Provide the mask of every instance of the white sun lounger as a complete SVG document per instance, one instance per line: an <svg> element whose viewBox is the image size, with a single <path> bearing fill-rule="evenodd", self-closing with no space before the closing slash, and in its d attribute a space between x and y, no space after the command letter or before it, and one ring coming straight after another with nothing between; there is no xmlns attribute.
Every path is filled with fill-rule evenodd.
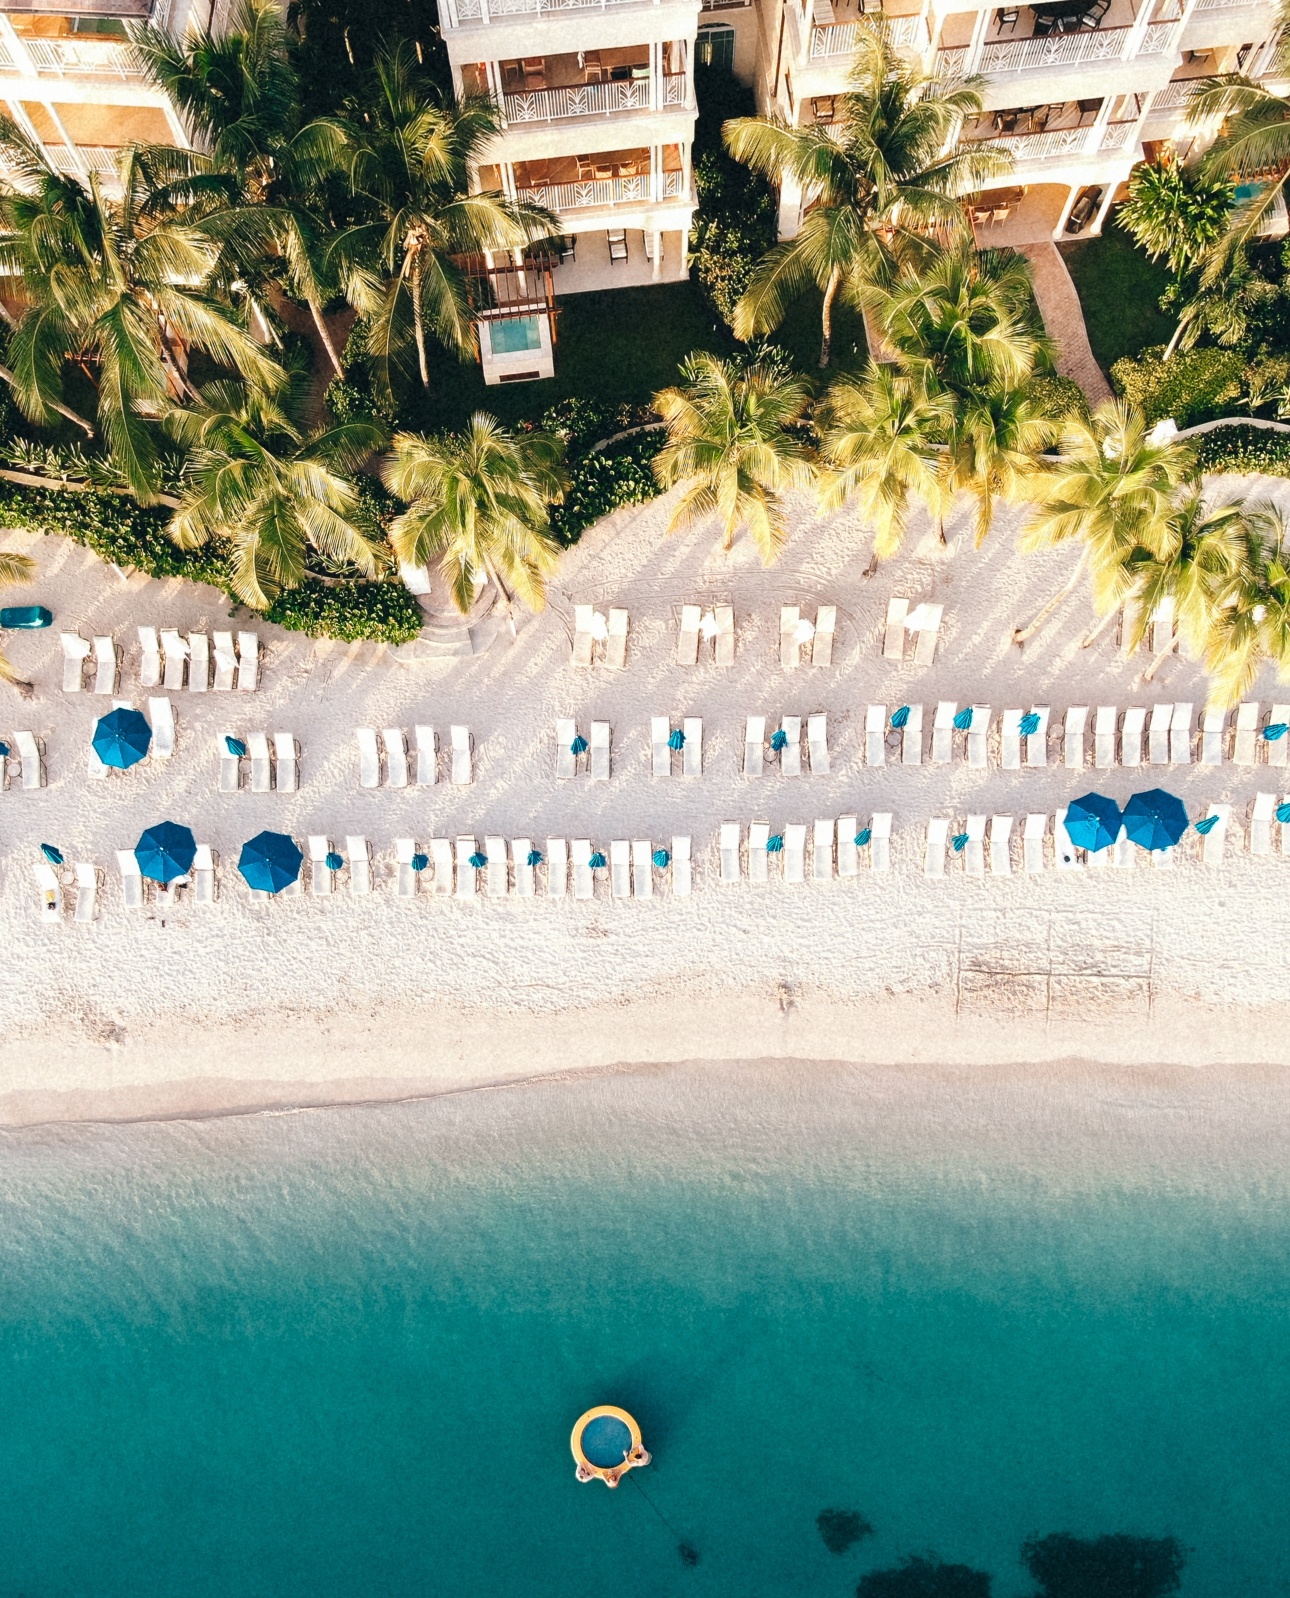
<svg viewBox="0 0 1290 1598"><path fill-rule="evenodd" d="M1136 865L1137 846L1130 841L1123 830L1110 850L1111 862L1113 867L1120 869L1134 869Z"/></svg>
<svg viewBox="0 0 1290 1598"><path fill-rule="evenodd" d="M1032 706L1030 714L1039 716L1039 725L1033 733L1025 735L1025 763L1028 768L1043 768L1047 766L1047 741L1050 712L1049 706Z"/></svg>
<svg viewBox="0 0 1290 1598"><path fill-rule="evenodd" d="M1121 763L1123 767L1138 768L1143 765L1143 736L1146 719L1145 707L1131 706L1126 708L1121 729ZM1173 713L1170 709L1170 720Z"/></svg>
<svg viewBox="0 0 1290 1598"><path fill-rule="evenodd" d="M719 841L720 869L720 880L724 883L737 883L740 879L740 830L737 823L723 823L720 828Z"/></svg>
<svg viewBox="0 0 1290 1598"><path fill-rule="evenodd" d="M652 846L649 840L638 840L632 840L631 851L633 895L638 900L653 898L653 877Z"/></svg>
<svg viewBox="0 0 1290 1598"><path fill-rule="evenodd" d="M1085 737L1088 713L1088 706L1075 706L1067 709L1064 721L1063 746L1063 762L1066 767L1074 769L1082 769L1086 762Z"/></svg>
<svg viewBox="0 0 1290 1598"><path fill-rule="evenodd" d="M573 897L578 900L589 900L594 898L594 874L590 864L592 853L590 839L573 839L571 846L573 881Z"/></svg>
<svg viewBox="0 0 1290 1598"><path fill-rule="evenodd" d="M126 909L138 909L144 906L144 886L143 879L137 858L132 850L117 850L116 857L122 884L123 901Z"/></svg>
<svg viewBox="0 0 1290 1598"><path fill-rule="evenodd" d="M836 628L836 605L826 604L818 606L812 648L811 663L817 667L827 667L832 665L832 652Z"/></svg>
<svg viewBox="0 0 1290 1598"><path fill-rule="evenodd" d="M1272 826L1277 802L1275 793L1260 792L1256 794L1251 813L1249 833L1249 852L1253 855L1265 856L1272 853Z"/></svg>
<svg viewBox="0 0 1290 1598"><path fill-rule="evenodd" d="M1038 814L1032 813L1027 815L1023 831L1023 860L1024 868L1027 873L1039 873L1045 869L1044 848L1044 841L1047 830L1048 818L1046 813Z"/></svg>
<svg viewBox="0 0 1290 1598"><path fill-rule="evenodd" d="M149 626L138 626L137 631L141 653L139 679L141 687L157 687L161 681L161 656L157 629Z"/></svg>
<svg viewBox="0 0 1290 1598"><path fill-rule="evenodd" d="M1054 861L1056 869L1075 869L1082 865L1076 847L1070 838L1066 828L1067 807L1063 806L1055 812L1053 833L1054 841Z"/></svg>
<svg viewBox="0 0 1290 1598"><path fill-rule="evenodd" d="M316 897L330 896L334 889L334 874L327 864L327 857L332 850L329 837L318 835L309 835L307 840L311 871L311 894Z"/></svg>
<svg viewBox="0 0 1290 1598"><path fill-rule="evenodd" d="M415 839L407 838L395 838L394 843L396 862L396 896L401 897L411 897L416 895L418 890L418 875L413 868L413 858L416 851Z"/></svg>
<svg viewBox="0 0 1290 1598"><path fill-rule="evenodd" d="M577 734L575 721L568 718L557 718L556 723L556 780L571 780L577 775L577 758L572 747Z"/></svg>
<svg viewBox="0 0 1290 1598"><path fill-rule="evenodd" d="M45 773L42 747L40 742L30 730L18 730L14 735L21 769L21 785L24 790L38 790L45 785Z"/></svg>
<svg viewBox="0 0 1290 1598"><path fill-rule="evenodd" d="M1285 767L1290 757L1290 732L1278 739L1265 741L1266 761L1269 766ZM1269 719L1269 725L1290 725L1290 706L1273 704Z"/></svg>
<svg viewBox="0 0 1290 1598"><path fill-rule="evenodd" d="M577 668L588 668L592 666L595 640L594 627L594 606L587 604L574 605L574 633L572 663Z"/></svg>
<svg viewBox="0 0 1290 1598"><path fill-rule="evenodd" d="M1099 706L1096 711L1094 741L1095 748L1094 763L1096 769L1110 769L1116 765L1116 738L1117 706Z"/></svg>
<svg viewBox="0 0 1290 1598"><path fill-rule="evenodd" d="M405 731L399 727L387 727L381 730L381 741L384 749L386 776L386 787L404 790L408 785L408 769Z"/></svg>
<svg viewBox="0 0 1290 1598"><path fill-rule="evenodd" d="M867 706L865 726L865 764L872 766L884 765L886 760L885 740L886 736L886 705L872 705Z"/></svg>
<svg viewBox="0 0 1290 1598"><path fill-rule="evenodd" d="M901 763L907 765L921 765L923 744L923 707L920 703L909 706L909 715L904 727L901 731Z"/></svg>
<svg viewBox="0 0 1290 1598"><path fill-rule="evenodd" d="M1204 713L1202 724L1202 735L1200 763L1207 766L1217 766L1223 764L1224 752L1224 736L1226 724L1226 712L1221 709L1207 709Z"/></svg>
<svg viewBox="0 0 1290 1598"><path fill-rule="evenodd" d="M805 882L805 860L806 828L804 824L790 824L784 828L783 871L783 879L785 883L800 884Z"/></svg>
<svg viewBox="0 0 1290 1598"><path fill-rule="evenodd" d="M611 840L610 848L611 897L627 899L631 897L631 853L629 840Z"/></svg>
<svg viewBox="0 0 1290 1598"><path fill-rule="evenodd" d="M174 712L170 699L164 696L148 698L149 718L152 728L151 754L154 759L168 759L174 754L176 742L176 728Z"/></svg>
<svg viewBox="0 0 1290 1598"><path fill-rule="evenodd" d="M924 875L929 878L943 878L946 871L946 851L949 832L949 819L942 817L929 818L927 825L924 858Z"/></svg>
<svg viewBox="0 0 1290 1598"><path fill-rule="evenodd" d="M892 828L892 817L890 813L873 813L870 824L870 866L872 871L885 873L890 871L890 840Z"/></svg>
<svg viewBox="0 0 1290 1598"><path fill-rule="evenodd" d="M197 845L193 865L190 872L193 886L193 903L203 905L210 905L216 902L216 886L215 857L209 845Z"/></svg>
<svg viewBox="0 0 1290 1598"><path fill-rule="evenodd" d="M63 906L61 881L58 874L50 863L43 858L35 862L34 870L38 888L41 894L41 909L43 921L51 922L61 920Z"/></svg>
<svg viewBox="0 0 1290 1598"><path fill-rule="evenodd" d="M800 608L796 605L782 605L781 610L780 637L780 664L783 669L795 669L800 664L801 644L798 634L800 618Z"/></svg>
<svg viewBox="0 0 1290 1598"><path fill-rule="evenodd" d="M759 777L763 775L766 718L762 716L751 716L746 719L745 748L743 771L744 777Z"/></svg>
<svg viewBox="0 0 1290 1598"><path fill-rule="evenodd" d="M671 856L671 871L672 891L673 897L685 897L690 895L692 890L692 870L691 839L689 835L674 835L672 839Z"/></svg>
<svg viewBox="0 0 1290 1598"><path fill-rule="evenodd" d="M606 781L610 780L611 762L611 748L610 725L607 721L592 721L590 731L589 747L590 767L589 774L592 781Z"/></svg>
<svg viewBox="0 0 1290 1598"><path fill-rule="evenodd" d="M812 870L813 881L831 881L833 876L833 850L835 822L832 818L816 818L813 831Z"/></svg>
<svg viewBox="0 0 1290 1598"><path fill-rule="evenodd" d="M1170 763L1170 731L1174 708L1172 704L1162 702L1154 705L1151 710L1148 737L1148 764L1163 765ZM1124 763L1129 764L1127 758Z"/></svg>
<svg viewBox="0 0 1290 1598"><path fill-rule="evenodd" d="M765 884L769 878L767 844L769 833L769 824L762 822L750 824L748 834L748 878L751 883Z"/></svg>
<svg viewBox="0 0 1290 1598"><path fill-rule="evenodd" d="M364 896L371 894L372 888L371 855L368 840L363 836L346 835L346 857L349 875L349 888L351 895Z"/></svg>
<svg viewBox="0 0 1290 1598"><path fill-rule="evenodd" d="M534 897L536 889L536 868L530 864L528 858L532 850L531 840L527 838L512 839L510 845L510 855L515 887L516 897Z"/></svg>
<svg viewBox="0 0 1290 1598"><path fill-rule="evenodd" d="M234 754L229 750L225 737L221 735L217 745L220 759L218 785L220 793L234 793L240 791L242 757Z"/></svg>
<svg viewBox="0 0 1290 1598"><path fill-rule="evenodd" d="M682 776L687 777L700 777L702 770L702 750L703 724L701 718L691 717L684 720L682 728L685 740L682 752Z"/></svg>
<svg viewBox="0 0 1290 1598"><path fill-rule="evenodd" d="M547 843L547 853L546 890L548 898L563 898L567 896L569 877L568 843L562 838L548 838Z"/></svg>
<svg viewBox="0 0 1290 1598"><path fill-rule="evenodd" d="M858 850L855 840L858 833L858 818L854 815L838 817L836 824L836 869L839 878L855 878L858 874Z"/></svg>
<svg viewBox="0 0 1290 1598"><path fill-rule="evenodd" d="M625 608L613 607L608 611L608 635L605 653L605 665L608 669L625 670L629 615Z"/></svg>
<svg viewBox="0 0 1290 1598"><path fill-rule="evenodd" d="M360 727L355 729L360 759L359 786L365 789L374 789L380 786L381 769L379 749L376 730L369 727Z"/></svg>
<svg viewBox="0 0 1290 1598"><path fill-rule="evenodd" d="M435 785L437 780L437 742L434 727L419 723L414 729L416 761L416 787L427 787Z"/></svg>
<svg viewBox="0 0 1290 1598"><path fill-rule="evenodd" d="M909 599L897 596L891 598L888 603L884 631L882 652L885 659L903 661L906 637L905 623L909 608Z"/></svg>
<svg viewBox="0 0 1290 1598"><path fill-rule="evenodd" d="M181 691L184 687L185 673L188 655L188 644L176 629L161 629L160 640L164 656L163 686L167 692Z"/></svg>
<svg viewBox="0 0 1290 1598"><path fill-rule="evenodd" d="M973 705L972 710L972 719L966 735L966 759L968 766L974 769L985 769L988 764L988 744L991 707L983 705Z"/></svg>
<svg viewBox="0 0 1290 1598"><path fill-rule="evenodd" d="M189 633L188 638L188 688L190 692L207 692L209 685L209 667L210 657L208 636L203 633Z"/></svg>
<svg viewBox="0 0 1290 1598"><path fill-rule="evenodd" d="M63 675L62 682L63 692L82 692L85 663L92 650L92 644L76 633L62 632L59 638L63 656Z"/></svg>
<svg viewBox="0 0 1290 1598"><path fill-rule="evenodd" d="M509 891L509 878L505 840L500 836L485 836L485 852L487 860L486 877L486 890L489 897L506 897Z"/></svg>
<svg viewBox="0 0 1290 1598"><path fill-rule="evenodd" d="M215 665L213 687L213 691L233 691L237 666L237 660L232 633L227 631L214 631L212 635Z"/></svg>
<svg viewBox="0 0 1290 1598"><path fill-rule="evenodd" d="M1221 866L1224 862L1226 845L1232 807L1227 804L1212 804L1208 810L1208 816L1217 818L1215 826L1201 838L1201 861L1206 867Z"/></svg>
<svg viewBox="0 0 1290 1598"><path fill-rule="evenodd" d="M715 605L713 609L716 632L714 642L714 664L718 667L728 667L734 663L735 653L735 636L733 607L729 605Z"/></svg>
<svg viewBox="0 0 1290 1598"><path fill-rule="evenodd" d="M1232 758L1234 763L1240 765L1253 765L1257 763L1257 753L1260 707L1259 702L1246 702L1239 705L1236 714Z"/></svg>
<svg viewBox="0 0 1290 1598"><path fill-rule="evenodd" d="M780 775L786 777L800 777L802 773L801 720L800 716L783 716L781 723L781 730L787 738L786 744L779 752Z"/></svg>
<svg viewBox="0 0 1290 1598"><path fill-rule="evenodd" d="M914 662L919 665L929 666L933 664L936 646L944 609L941 604L926 603L920 607L924 617L924 625L918 629L915 636Z"/></svg>
<svg viewBox="0 0 1290 1598"><path fill-rule="evenodd" d="M668 717L655 716L651 718L651 774L655 777L671 777L671 751L669 740L671 733L671 725Z"/></svg>
<svg viewBox="0 0 1290 1598"><path fill-rule="evenodd" d="M1194 714L1194 704L1190 702L1178 702L1173 705L1169 740L1170 762L1175 765L1191 763Z"/></svg>
<svg viewBox="0 0 1290 1598"><path fill-rule="evenodd" d="M429 851L433 872L431 883L431 894L437 896L452 896L454 889L454 875L453 852L451 840L444 838L437 838L430 840Z"/></svg>
<svg viewBox="0 0 1290 1598"><path fill-rule="evenodd" d="M248 631L240 631L237 636L237 667L236 686L238 691L254 691L258 688L259 672L259 641L256 633Z"/></svg>
<svg viewBox="0 0 1290 1598"><path fill-rule="evenodd" d="M251 769L251 793L266 793L271 791L271 765L269 745L267 735L262 732L251 732L246 740Z"/></svg>
<svg viewBox="0 0 1290 1598"><path fill-rule="evenodd" d="M93 693L110 696L116 694L119 672L119 655L113 638L109 636L94 636L94 650L96 665Z"/></svg>
<svg viewBox="0 0 1290 1598"><path fill-rule="evenodd" d="M932 764L946 764L952 762L953 754L954 719L958 711L957 702L939 701L935 713L932 741L931 758Z"/></svg>
<svg viewBox="0 0 1290 1598"><path fill-rule="evenodd" d="M457 835L454 848L456 873L456 897L463 900L474 899L478 892L477 868L470 863L477 850L477 839L472 835Z"/></svg>
<svg viewBox="0 0 1290 1598"><path fill-rule="evenodd" d="M827 743L827 713L814 713L808 716L807 731L807 742L810 767L812 776L824 776L829 774L830 767Z"/></svg>
<svg viewBox="0 0 1290 1598"><path fill-rule="evenodd" d="M97 868L92 862L76 862L74 869L76 892L74 919L76 923L89 924L96 920L99 883L99 873Z"/></svg>
<svg viewBox="0 0 1290 1598"><path fill-rule="evenodd" d="M1013 771L1021 769L1021 743L1020 724L1023 713L1020 708L1004 710L1001 714L1000 733L1000 765L1003 770Z"/></svg>
<svg viewBox="0 0 1290 1598"><path fill-rule="evenodd" d="M451 765L451 782L457 785L469 785L473 779L473 768L470 733L465 725L451 725L450 736L452 758Z"/></svg>
<svg viewBox="0 0 1290 1598"><path fill-rule="evenodd" d="M677 663L682 666L693 666L697 665L701 608L697 605L682 605L679 628L677 654Z"/></svg>
<svg viewBox="0 0 1290 1598"><path fill-rule="evenodd" d="M969 815L966 824L967 841L963 850L963 860L965 874L976 877L985 877L985 843L988 817L981 815Z"/></svg>
<svg viewBox="0 0 1290 1598"><path fill-rule="evenodd" d="M1007 876L1012 874L1011 849L1011 838L1014 818L1010 815L993 815L990 822L989 843L989 860L990 872L994 875Z"/></svg>
<svg viewBox="0 0 1290 1598"><path fill-rule="evenodd" d="M296 792L299 787L299 757L297 740L291 733L278 731L274 734L275 786L279 792Z"/></svg>

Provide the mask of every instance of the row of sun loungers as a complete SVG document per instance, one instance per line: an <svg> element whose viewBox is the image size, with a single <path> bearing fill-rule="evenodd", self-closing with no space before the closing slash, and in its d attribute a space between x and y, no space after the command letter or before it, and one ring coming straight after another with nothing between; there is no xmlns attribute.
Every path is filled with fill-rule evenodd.
<svg viewBox="0 0 1290 1598"><path fill-rule="evenodd" d="M621 608L610 608L607 618L590 605L582 604L574 606L575 626L573 646L573 665L590 669L599 653L601 663L609 669L620 670L625 669L628 626L628 612Z"/></svg>
<svg viewBox="0 0 1290 1598"><path fill-rule="evenodd" d="M244 690L253 692L259 685L259 635L248 631L238 632L235 645L233 632L191 633L184 637L176 630L141 626L137 629L140 649L139 682L142 688L161 686L169 693L187 688L192 692ZM60 634L63 657L63 690L70 693L84 690L86 667L92 653L94 660L92 693L111 696L117 692L120 664L118 648L111 636L95 636L91 643L76 633ZM212 679L212 638L214 674Z"/></svg>
<svg viewBox="0 0 1290 1598"><path fill-rule="evenodd" d="M947 817L932 818L927 825L923 867L925 877L944 878L951 864L960 859L966 876L992 875L1011 875L1014 867L1013 841L1017 836L1012 815L968 816L960 833ZM1122 835L1115 844L1096 851L1075 847L1065 829L1065 807L1054 813L1050 832L1048 813L1026 814L1020 833L1022 870L1031 875L1049 869L1048 841L1051 837L1053 869L1063 870L1106 867L1131 868L1140 862L1165 870L1175 865L1177 848L1146 852ZM1231 805L1210 805L1207 816L1213 823L1199 840L1201 862L1207 866L1222 865L1231 828ZM1258 795L1251 820L1250 853L1271 853L1271 827L1276 811L1275 795ZM1284 828L1285 852L1290 853L1290 827Z"/></svg>
<svg viewBox="0 0 1290 1598"><path fill-rule="evenodd" d="M403 728L375 728L357 728L356 735L359 751L359 786L367 789L408 787L410 779L407 737ZM432 786L437 782L438 742L434 727L418 724L414 729L414 766L410 778L416 787ZM449 779L453 784L466 785L473 781L472 743L468 727L453 724L450 728L450 760Z"/></svg>
<svg viewBox="0 0 1290 1598"><path fill-rule="evenodd" d="M231 747L227 735L219 740L219 792L224 793L239 792L244 786L244 776L249 776L249 791L255 793L299 791L299 746L294 736L286 732L273 733L272 748L268 733L260 731L247 734L246 740L231 740L246 752Z"/></svg>
<svg viewBox="0 0 1290 1598"><path fill-rule="evenodd" d="M907 597L893 597L888 604L884 628L882 653L885 659L901 661L907 658L907 647L912 639L912 648L909 652L915 664L928 666L934 662L935 649L943 614L943 605L928 602L911 606Z"/></svg>
<svg viewBox="0 0 1290 1598"><path fill-rule="evenodd" d="M175 753L177 732L173 706L166 696L157 696L148 698L148 718L153 732L145 761L169 759ZM87 776L92 780L107 780L113 773L113 769L104 764L91 744L87 752ZM134 709L130 700L113 700L113 709Z"/></svg>

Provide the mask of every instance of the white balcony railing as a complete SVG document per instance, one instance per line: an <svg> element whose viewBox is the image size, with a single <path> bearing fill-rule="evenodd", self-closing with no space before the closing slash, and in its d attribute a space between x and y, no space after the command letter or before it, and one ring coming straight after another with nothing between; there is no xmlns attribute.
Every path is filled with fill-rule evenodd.
<svg viewBox="0 0 1290 1598"><path fill-rule="evenodd" d="M602 208L625 203L649 202L653 198L649 174L633 177L551 184L519 189L520 198L529 200L557 213L586 208ZM676 198L684 194L684 174L680 172L663 172L661 178L659 198Z"/></svg>
<svg viewBox="0 0 1290 1598"><path fill-rule="evenodd" d="M40 74L61 77L103 76L123 80L139 80L142 76L128 44L70 38L26 38L21 42L32 64ZM15 65L7 51L4 66L12 69Z"/></svg>
<svg viewBox="0 0 1290 1598"><path fill-rule="evenodd" d="M811 28L810 55L812 59L851 55L855 51L860 25L856 21L837 24L816 25ZM928 41L927 24L920 15L888 18L888 36L895 46L921 49Z"/></svg>
<svg viewBox="0 0 1290 1598"><path fill-rule="evenodd" d="M1131 29L1126 26L1101 29L1083 29L1076 32L1033 38L1010 39L985 45L981 52L979 71L985 75L1041 69L1052 66L1120 59L1123 55Z"/></svg>
<svg viewBox="0 0 1290 1598"><path fill-rule="evenodd" d="M605 10L618 5L632 5L649 4L649 0L443 0L441 16L450 28L464 25L487 24L492 21L504 21L512 16L592 10Z"/></svg>
<svg viewBox="0 0 1290 1598"><path fill-rule="evenodd" d="M80 175L82 167L102 178L114 180L118 178L122 150L118 147L100 147L80 145L73 149L65 145L46 145L50 160L58 171L71 175Z"/></svg>
<svg viewBox="0 0 1290 1598"><path fill-rule="evenodd" d="M1266 4L1266 0L1197 0L1195 11L1206 11L1259 4ZM1271 6L1267 4L1267 9L1272 10Z"/></svg>
<svg viewBox="0 0 1290 1598"><path fill-rule="evenodd" d="M1122 148L1128 142L1136 122L1125 121L1100 127L1093 125L1072 128L1048 130L1037 133L992 136L979 142L992 150L1007 150L1018 165L1068 156L1076 156Z"/></svg>
<svg viewBox="0 0 1290 1598"><path fill-rule="evenodd" d="M605 117L651 109L651 84L649 78L534 90L504 95L504 108L507 125L543 123L592 116ZM664 74L660 82L659 104L664 107L685 106L687 98L686 74Z"/></svg>

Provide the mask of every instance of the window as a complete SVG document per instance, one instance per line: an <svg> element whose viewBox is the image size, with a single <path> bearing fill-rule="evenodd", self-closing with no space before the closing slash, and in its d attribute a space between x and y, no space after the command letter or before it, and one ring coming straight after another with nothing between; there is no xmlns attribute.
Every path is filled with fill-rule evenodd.
<svg viewBox="0 0 1290 1598"><path fill-rule="evenodd" d="M491 322L489 326L491 347L494 355L510 354L538 350L542 347L540 318L534 316Z"/></svg>
<svg viewBox="0 0 1290 1598"><path fill-rule="evenodd" d="M734 28L725 24L709 24L700 28L696 39L695 54L696 65L703 67L712 67L727 71L733 71L735 36Z"/></svg>

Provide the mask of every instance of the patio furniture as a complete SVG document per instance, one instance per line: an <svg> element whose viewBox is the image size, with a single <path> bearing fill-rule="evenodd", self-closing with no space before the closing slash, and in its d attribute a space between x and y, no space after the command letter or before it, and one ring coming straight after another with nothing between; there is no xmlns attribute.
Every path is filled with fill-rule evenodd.
<svg viewBox="0 0 1290 1598"><path fill-rule="evenodd" d="M629 258L626 231L621 229L607 232L607 237L610 263L627 262Z"/></svg>
<svg viewBox="0 0 1290 1598"><path fill-rule="evenodd" d="M1102 196L1102 189L1098 186L1089 186L1084 189L1073 207L1066 223L1065 232L1069 234L1076 234L1082 231L1095 214Z"/></svg>
<svg viewBox="0 0 1290 1598"><path fill-rule="evenodd" d="M1005 8L1000 10L997 16L998 32L1002 32L1005 27L1010 32L1014 31L1020 15L1020 8Z"/></svg>

